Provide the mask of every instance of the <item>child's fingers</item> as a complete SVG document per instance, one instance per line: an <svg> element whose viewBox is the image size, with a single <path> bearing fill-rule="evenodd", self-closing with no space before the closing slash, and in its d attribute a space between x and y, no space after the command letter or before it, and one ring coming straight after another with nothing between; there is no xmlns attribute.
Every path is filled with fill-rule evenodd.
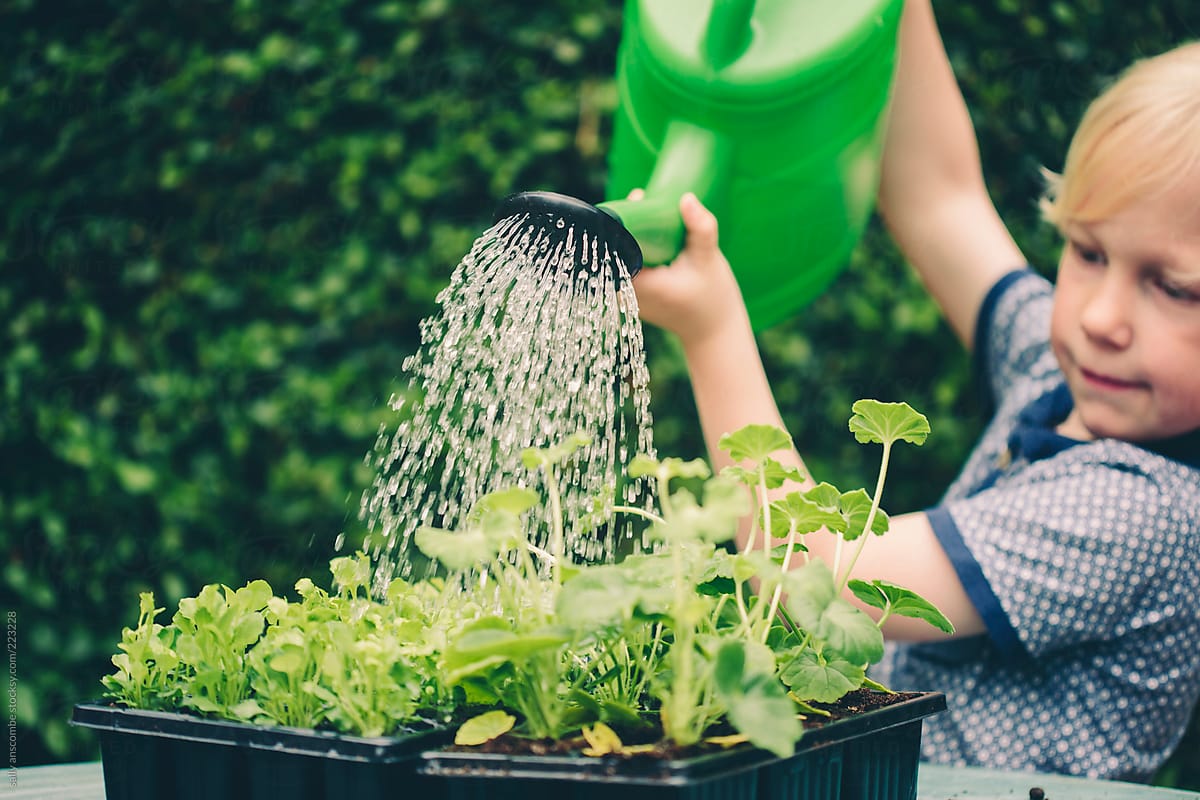
<svg viewBox="0 0 1200 800"><path fill-rule="evenodd" d="M645 193L643 189L639 188L635 188L627 195L627 199L631 201L638 201L644 198Z"/></svg>
<svg viewBox="0 0 1200 800"><path fill-rule="evenodd" d="M688 234L688 244L709 248L715 248L718 243L718 224L715 217L699 200L693 193L689 192L683 195L680 200L680 212Z"/></svg>

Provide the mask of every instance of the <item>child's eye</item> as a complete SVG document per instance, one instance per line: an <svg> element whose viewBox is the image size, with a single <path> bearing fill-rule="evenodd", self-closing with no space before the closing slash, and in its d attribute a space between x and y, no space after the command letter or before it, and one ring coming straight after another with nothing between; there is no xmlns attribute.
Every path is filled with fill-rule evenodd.
<svg viewBox="0 0 1200 800"><path fill-rule="evenodd" d="M1181 286L1163 278L1159 278L1156 282L1159 289L1170 299L1189 303L1200 302L1200 296L1194 291L1188 288Z"/></svg>
<svg viewBox="0 0 1200 800"><path fill-rule="evenodd" d="M1072 240L1069 245L1078 258L1085 263L1095 265L1102 265L1106 262L1105 257L1102 251L1076 241Z"/></svg>

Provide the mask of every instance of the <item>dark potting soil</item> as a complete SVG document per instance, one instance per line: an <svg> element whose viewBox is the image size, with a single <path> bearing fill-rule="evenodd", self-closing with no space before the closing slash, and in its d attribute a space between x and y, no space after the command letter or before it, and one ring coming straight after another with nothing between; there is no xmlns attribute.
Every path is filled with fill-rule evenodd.
<svg viewBox="0 0 1200 800"><path fill-rule="evenodd" d="M449 750L461 752L490 753L509 755L580 755L589 745L581 735L560 739L531 739L511 734L506 734L477 746L450 746ZM830 712L830 717L810 715L802 722L806 731L824 726L841 719L885 707L917 697L918 693L897 692L890 693L861 689L849 693L835 703L811 703L813 707ZM608 754L607 757L666 759L682 758L723 749L721 745L704 743L688 747L681 747L670 742L652 738L660 732L656 728L650 731L617 729L623 745L643 745L649 748L630 754ZM735 733L731 728L716 728L707 732L706 736L723 736Z"/></svg>
<svg viewBox="0 0 1200 800"><path fill-rule="evenodd" d="M812 703L814 707L827 711L831 714L831 718L811 717L805 721L805 728L816 727L839 719L864 713L918 697L920 693L906 692L889 693L866 689L860 689L848 693L834 704Z"/></svg>

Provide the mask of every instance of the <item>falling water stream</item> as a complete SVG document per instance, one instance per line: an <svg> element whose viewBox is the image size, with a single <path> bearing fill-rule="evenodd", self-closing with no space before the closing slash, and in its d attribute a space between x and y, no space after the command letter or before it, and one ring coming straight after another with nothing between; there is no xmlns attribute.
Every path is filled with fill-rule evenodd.
<svg viewBox="0 0 1200 800"><path fill-rule="evenodd" d="M625 264L605 243L559 219L556 225L539 224L523 214L501 220L477 239L437 299L440 311L420 323L421 346L403 365L408 387L391 398L395 421L383 425L367 460L377 476L362 498L360 516L367 526L367 549L374 562L377 588L392 578L411 575L414 532L425 525L455 530L480 497L504 486L526 486L542 490L540 476L521 465L523 449L557 444L578 431L592 439L564 468L560 477L567 536L567 553L582 561L611 560L636 523L626 517L595 523L597 503L647 506L650 491L642 480L625 479L622 468L635 453L653 453L647 372L636 302ZM548 524L540 507L526 516L530 540L544 543Z"/></svg>

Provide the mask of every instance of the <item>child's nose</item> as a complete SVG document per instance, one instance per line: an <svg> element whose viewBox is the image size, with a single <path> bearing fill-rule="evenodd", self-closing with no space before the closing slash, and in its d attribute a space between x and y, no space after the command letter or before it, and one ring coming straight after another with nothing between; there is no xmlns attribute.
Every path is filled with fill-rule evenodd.
<svg viewBox="0 0 1200 800"><path fill-rule="evenodd" d="M1119 276L1110 271L1105 278L1097 283L1083 305L1081 312L1081 324L1084 331L1091 339L1118 348L1127 347L1132 341L1133 331L1132 322L1132 295Z"/></svg>

